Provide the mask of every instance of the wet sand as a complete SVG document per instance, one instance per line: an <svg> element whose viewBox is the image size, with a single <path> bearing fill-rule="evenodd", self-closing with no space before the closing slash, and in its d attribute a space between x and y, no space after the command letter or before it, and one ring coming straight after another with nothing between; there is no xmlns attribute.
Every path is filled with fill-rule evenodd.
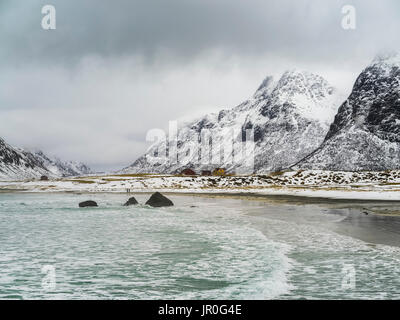
<svg viewBox="0 0 400 320"><path fill-rule="evenodd" d="M279 219L299 219L299 223L308 223L318 219L318 215L336 215L338 218L333 222L326 220L321 216L321 220L316 222L339 234L348 236L373 244L381 244L400 247L400 201L353 200L295 196L287 195L269 195L246 193L186 193L187 196L214 198L236 199L256 203L262 206L266 206L264 212L257 210L253 212L250 210L249 214L262 215ZM177 195L185 195L181 193L178 194L170 193L170 196ZM293 212L299 213L294 216Z"/></svg>

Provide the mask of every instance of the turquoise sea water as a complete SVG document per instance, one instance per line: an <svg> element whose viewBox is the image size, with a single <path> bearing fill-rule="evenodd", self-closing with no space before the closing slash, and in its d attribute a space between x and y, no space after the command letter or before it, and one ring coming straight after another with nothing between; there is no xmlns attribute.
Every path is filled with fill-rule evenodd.
<svg viewBox="0 0 400 320"><path fill-rule="evenodd" d="M0 198L0 298L17 299L226 299L361 298L400 298L400 251L398 247L372 244L338 233L336 228L352 228L342 221L347 218L345 212L330 212L314 206L272 205L260 202L228 199L213 199L170 195L176 206L156 209L145 206L124 207L120 205L128 199L126 195L98 194L94 195L1 193ZM100 208L78 208L78 202L90 199L97 201ZM144 203L150 195L138 195L139 202ZM50 275L53 282L51 286L46 285ZM54 273L48 274L49 267Z"/></svg>

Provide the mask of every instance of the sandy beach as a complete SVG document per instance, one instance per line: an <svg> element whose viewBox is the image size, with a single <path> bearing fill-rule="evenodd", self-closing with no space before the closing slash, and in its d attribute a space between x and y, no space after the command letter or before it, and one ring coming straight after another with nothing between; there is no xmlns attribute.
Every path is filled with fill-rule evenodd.
<svg viewBox="0 0 400 320"><path fill-rule="evenodd" d="M198 194L202 193L209 194L231 194L255 197L290 196L303 197L312 201L318 201L318 198L329 199L354 200L400 201L400 171L370 172L347 172L317 171L291 171L267 175L233 176L194 176L145 174L147 175L112 174L100 176L95 175L71 178L57 178L46 181L33 180L15 181L0 181L0 190L16 190L26 192L91 192L128 193L153 192L157 191L165 192Z"/></svg>

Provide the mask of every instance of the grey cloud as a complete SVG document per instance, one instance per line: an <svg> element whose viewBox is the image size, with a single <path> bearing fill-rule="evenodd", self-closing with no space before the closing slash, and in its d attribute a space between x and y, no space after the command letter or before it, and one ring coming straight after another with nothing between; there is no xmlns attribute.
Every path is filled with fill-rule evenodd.
<svg viewBox="0 0 400 320"><path fill-rule="evenodd" d="M57 8L57 31L44 32L40 27L40 8L49 1L34 1L10 0L4 2L1 17L2 23L1 39L7 45L2 47L2 56L16 63L70 63L78 62L83 56L97 54L105 57L137 54L145 57L151 62L159 54L165 51L173 54L178 61L189 59L210 48L219 48L229 54L238 54L259 55L272 51L278 51L287 56L307 59L336 58L362 50L373 51L378 43L383 46L394 45L394 37L400 24L394 15L399 8L397 1L382 1L362 0L356 1L280 0L271 1L259 0L198 0L194 1L180 0L161 0L139 1L135 0L101 1L90 0L82 1L70 1L56 0L50 1ZM342 5L351 3L358 9L358 30L354 32L345 32L340 26Z"/></svg>
<svg viewBox="0 0 400 320"><path fill-rule="evenodd" d="M357 75L376 53L385 49L399 49L398 39L400 3L395 0L345 0L331 1L309 0L119 0L112 1L79 0L1 0L0 5L0 109L1 136L16 145L40 148L68 159L83 160L98 168L120 167L130 163L146 149L145 135L147 130L155 127L166 128L169 120L198 115L210 110L232 107L250 96L265 76L271 74L277 75L289 68L298 67L322 74L335 85L347 91ZM53 4L57 10L57 29L53 31L41 30L41 7L46 4ZM341 7L346 4L353 4L357 10L357 30L348 31L341 29Z"/></svg>

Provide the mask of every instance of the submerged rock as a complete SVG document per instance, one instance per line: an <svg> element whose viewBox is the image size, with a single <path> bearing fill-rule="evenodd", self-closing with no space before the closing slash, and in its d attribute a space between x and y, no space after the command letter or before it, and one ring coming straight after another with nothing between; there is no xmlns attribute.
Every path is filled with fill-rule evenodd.
<svg viewBox="0 0 400 320"><path fill-rule="evenodd" d="M137 200L134 198L136 197L132 197L128 199L128 201L123 205L126 206L134 205L138 204Z"/></svg>
<svg viewBox="0 0 400 320"><path fill-rule="evenodd" d="M79 207L96 207L98 206L96 202L94 201L88 200L90 201L86 201L79 203Z"/></svg>
<svg viewBox="0 0 400 320"><path fill-rule="evenodd" d="M155 192L146 203L146 205L149 205L153 207L159 207L172 206L174 205L172 201L158 192Z"/></svg>

